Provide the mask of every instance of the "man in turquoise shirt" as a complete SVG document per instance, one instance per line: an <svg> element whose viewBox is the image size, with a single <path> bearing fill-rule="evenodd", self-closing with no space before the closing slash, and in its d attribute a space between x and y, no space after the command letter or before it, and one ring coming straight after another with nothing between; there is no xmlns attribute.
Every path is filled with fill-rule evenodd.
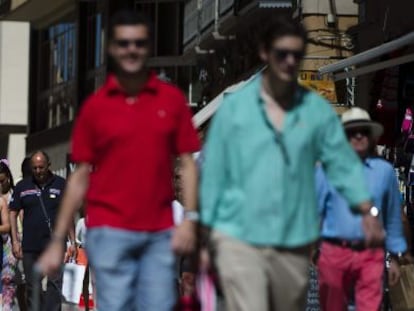
<svg viewBox="0 0 414 311"><path fill-rule="evenodd" d="M383 242L383 231L377 219L369 214L372 206L364 180L360 161L347 142L341 124L329 103L316 94L297 85L297 76L304 53L307 36L303 26L289 19L279 18L271 23L264 33L260 50L260 57L268 66L264 73L258 75L239 90L225 96L222 104L212 122L204 152L201 183L201 217L203 224L212 229L212 240L216 253L215 259L226 300L227 311L303 310L306 301L309 246L319 237L319 223L314 182L315 164L319 160L323 165L330 181L344 196L355 210L364 214L363 221L367 244L373 246Z"/></svg>

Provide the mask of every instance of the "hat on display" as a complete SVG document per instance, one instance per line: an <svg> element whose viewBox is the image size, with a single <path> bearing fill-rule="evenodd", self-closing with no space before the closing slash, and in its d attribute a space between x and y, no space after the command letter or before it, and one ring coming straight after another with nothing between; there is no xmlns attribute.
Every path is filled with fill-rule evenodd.
<svg viewBox="0 0 414 311"><path fill-rule="evenodd" d="M372 121L368 112L363 109L356 107L354 107L343 113L341 118L343 126L344 126L345 130L350 130L354 128L360 128L362 127L370 129L372 134L375 138L379 138L383 134L384 130L383 126L379 123Z"/></svg>

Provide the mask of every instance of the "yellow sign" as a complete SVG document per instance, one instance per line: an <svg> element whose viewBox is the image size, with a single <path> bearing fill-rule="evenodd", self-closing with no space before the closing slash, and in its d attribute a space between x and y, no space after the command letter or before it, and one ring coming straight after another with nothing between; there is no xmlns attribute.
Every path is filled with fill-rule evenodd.
<svg viewBox="0 0 414 311"><path fill-rule="evenodd" d="M311 89L315 91L328 100L332 103L337 103L336 89L334 81L326 75L320 77L317 72L309 71L302 71L299 75L298 79L300 84L305 87Z"/></svg>

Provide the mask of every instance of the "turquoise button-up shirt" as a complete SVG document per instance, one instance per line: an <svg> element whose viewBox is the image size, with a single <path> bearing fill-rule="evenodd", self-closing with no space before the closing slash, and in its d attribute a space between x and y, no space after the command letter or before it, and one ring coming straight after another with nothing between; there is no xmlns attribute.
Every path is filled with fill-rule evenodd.
<svg viewBox="0 0 414 311"><path fill-rule="evenodd" d="M204 159L202 166L200 202L201 206L201 219L204 224L223 233L248 243L260 246L274 246L291 248L305 245L316 240L320 231L320 222L318 214L315 186L315 165L317 161L321 162L330 181L349 202L352 207L371 199L365 183L361 161L350 147L336 113L327 101L315 93L299 87L295 96L295 102L292 109L286 112L282 131L275 130L267 116L260 93L263 75L259 74L235 93L226 94L221 105L212 121L203 155Z"/></svg>

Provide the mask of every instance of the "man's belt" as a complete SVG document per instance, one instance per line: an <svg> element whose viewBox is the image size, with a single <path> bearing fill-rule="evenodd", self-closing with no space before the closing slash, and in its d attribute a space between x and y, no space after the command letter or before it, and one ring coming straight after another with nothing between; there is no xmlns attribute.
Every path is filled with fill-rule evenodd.
<svg viewBox="0 0 414 311"><path fill-rule="evenodd" d="M363 240L359 240L353 241L345 240L334 238L323 238L322 240L327 243L339 246L346 248L349 248L355 251L362 251L367 249L367 248L364 241Z"/></svg>

